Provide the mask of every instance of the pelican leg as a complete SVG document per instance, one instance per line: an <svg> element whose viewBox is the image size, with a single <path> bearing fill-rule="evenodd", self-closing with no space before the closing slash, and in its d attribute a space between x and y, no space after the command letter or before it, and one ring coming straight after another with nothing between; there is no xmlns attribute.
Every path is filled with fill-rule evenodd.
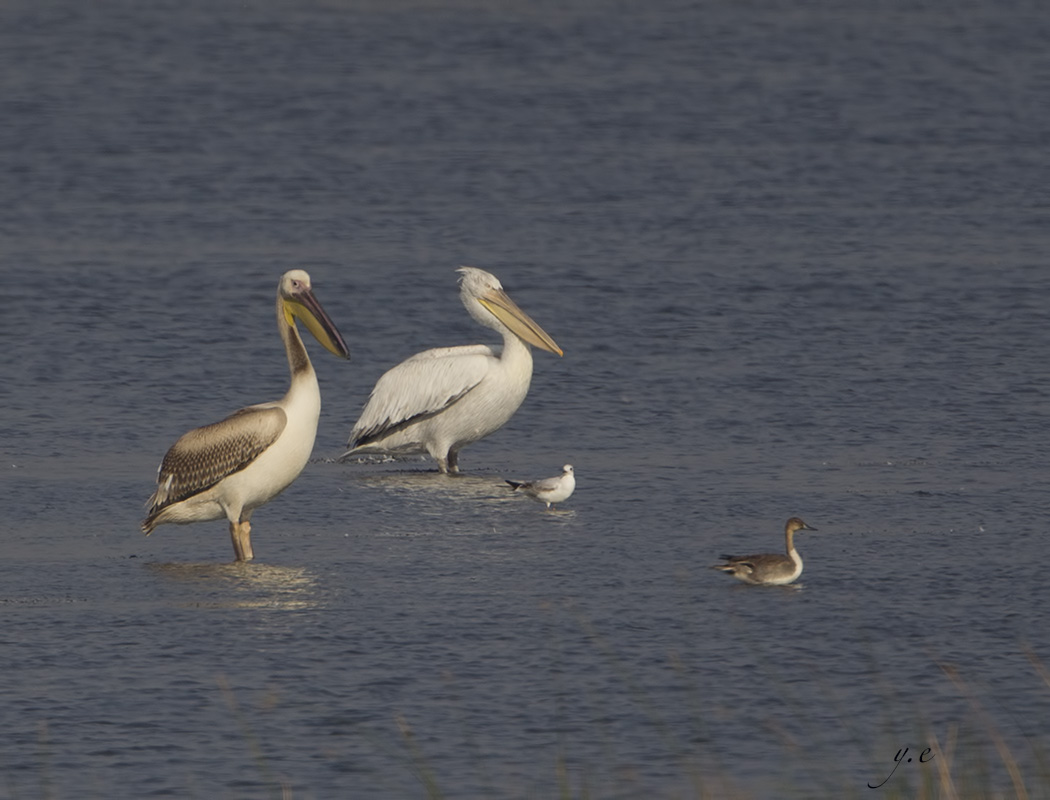
<svg viewBox="0 0 1050 800"><path fill-rule="evenodd" d="M442 471L450 473L459 473L458 462L458 450L450 449L446 457L446 466Z"/></svg>
<svg viewBox="0 0 1050 800"><path fill-rule="evenodd" d="M230 531L235 553L235 560L239 562L249 561L254 558L252 547L250 539L251 526L249 521L245 520L240 522L230 522Z"/></svg>

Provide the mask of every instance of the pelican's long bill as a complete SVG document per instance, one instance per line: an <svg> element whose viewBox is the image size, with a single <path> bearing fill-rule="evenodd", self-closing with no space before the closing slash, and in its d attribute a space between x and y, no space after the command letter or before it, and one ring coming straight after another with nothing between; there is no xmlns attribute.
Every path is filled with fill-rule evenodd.
<svg viewBox="0 0 1050 800"><path fill-rule="evenodd" d="M532 345L561 356L563 352L550 336L502 290L491 290L483 296L478 298L479 302L494 315L516 335L524 341Z"/></svg>
<svg viewBox="0 0 1050 800"><path fill-rule="evenodd" d="M293 316L301 320L314 337L330 352L345 359L350 357L348 348L339 332L309 287L297 287L297 289L283 298L286 315L291 325Z"/></svg>

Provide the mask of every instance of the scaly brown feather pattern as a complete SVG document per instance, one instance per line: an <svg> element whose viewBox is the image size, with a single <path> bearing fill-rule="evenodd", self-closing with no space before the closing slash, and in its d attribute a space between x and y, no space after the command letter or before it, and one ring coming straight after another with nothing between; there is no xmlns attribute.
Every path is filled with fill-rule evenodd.
<svg viewBox="0 0 1050 800"><path fill-rule="evenodd" d="M228 476L245 468L273 443L284 429L287 421L284 410L277 407L247 407L219 422L189 431L172 446L163 459L158 476L158 486L148 502L149 514L143 525L143 531L152 530L154 518L166 507L209 489Z"/></svg>

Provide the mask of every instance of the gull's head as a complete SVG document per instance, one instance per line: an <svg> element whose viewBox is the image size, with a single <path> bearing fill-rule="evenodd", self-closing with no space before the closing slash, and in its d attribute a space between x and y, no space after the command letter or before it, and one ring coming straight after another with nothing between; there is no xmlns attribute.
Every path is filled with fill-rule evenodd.
<svg viewBox="0 0 1050 800"><path fill-rule="evenodd" d="M479 323L502 333L508 331L527 344L543 349L561 356L563 352L550 336L507 295L498 279L492 274L478 268L462 266L456 270L460 274L461 300L473 318Z"/></svg>
<svg viewBox="0 0 1050 800"><path fill-rule="evenodd" d="M572 475L574 472L574 467L570 464L566 464L562 467L562 471L564 475Z"/></svg>
<svg viewBox="0 0 1050 800"><path fill-rule="evenodd" d="M310 276L305 270L295 269L283 274L279 283L278 294L285 319L293 327L295 318L301 320L314 337L327 349L334 354L343 358L349 358L349 351L341 335L313 294Z"/></svg>

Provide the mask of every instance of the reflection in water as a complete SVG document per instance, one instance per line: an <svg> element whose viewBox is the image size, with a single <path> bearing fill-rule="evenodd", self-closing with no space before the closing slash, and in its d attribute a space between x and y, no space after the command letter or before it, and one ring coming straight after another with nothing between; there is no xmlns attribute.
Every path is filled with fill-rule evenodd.
<svg viewBox="0 0 1050 800"><path fill-rule="evenodd" d="M42 595L44 596L30 596L0 597L0 606L13 606L44 607L60 605L64 605L88 602L84 599L65 596Z"/></svg>
<svg viewBox="0 0 1050 800"><path fill-rule="evenodd" d="M421 517L447 517L451 511L485 512L509 504L521 504L523 512L530 513L534 512L544 519L553 523L568 523L576 517L576 510L571 508L547 510L522 495L514 493L501 475L465 474L449 475L436 471L402 470L352 474L349 479L358 487L368 490L378 490L397 496L396 505L406 519L417 520Z"/></svg>
<svg viewBox="0 0 1050 800"><path fill-rule="evenodd" d="M193 585L193 593L186 598L184 605L195 607L224 608L271 608L287 610L298 610L317 607L321 605L316 577L304 568L279 566L249 562L224 564L151 563L146 566L153 573L171 582Z"/></svg>
<svg viewBox="0 0 1050 800"><path fill-rule="evenodd" d="M571 531L577 525L575 509L548 511L528 498L515 494L499 474L447 475L434 470L375 470L348 473L349 493L360 497L366 493L372 495L369 501L371 534L376 537L427 537L437 534L448 542L449 536L484 537L488 540L473 545L472 558L483 558L492 563L506 560L512 563L518 556L498 540L504 536L518 537L528 530L543 530L547 534ZM542 525L541 529L531 528L537 521Z"/></svg>
<svg viewBox="0 0 1050 800"><path fill-rule="evenodd" d="M756 590L777 592L786 597L790 597L805 590L805 583L800 580L791 584L783 585L775 585L749 584L736 581L729 585L727 590L732 592L741 591L745 593Z"/></svg>
<svg viewBox="0 0 1050 800"><path fill-rule="evenodd" d="M397 471L374 472L352 475L352 481L366 488L391 490L421 497L438 497L472 501L499 502L511 499L511 495L501 477L488 475L448 475L436 471L401 470Z"/></svg>

